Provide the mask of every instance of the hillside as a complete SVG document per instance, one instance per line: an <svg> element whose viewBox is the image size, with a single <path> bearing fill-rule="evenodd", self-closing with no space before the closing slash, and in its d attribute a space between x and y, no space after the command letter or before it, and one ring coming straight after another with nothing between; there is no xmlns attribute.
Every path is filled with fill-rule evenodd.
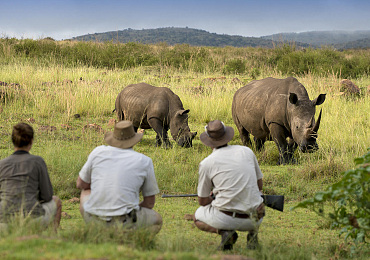
<svg viewBox="0 0 370 260"><path fill-rule="evenodd" d="M370 42L362 40L370 38L370 31L310 31L312 32L292 33L282 33L265 36L261 37L262 39L278 41L291 42L300 42L308 44L313 47L319 47L327 45L333 46L341 48L352 48L352 46L356 48L370 48ZM353 42L353 45L348 43Z"/></svg>
<svg viewBox="0 0 370 260"><path fill-rule="evenodd" d="M205 46L222 47L226 46L243 47L260 47L271 48L278 43L266 39L254 37L233 36L222 34L210 33L206 31L197 29L167 27L169 28L148 29L136 30L130 29L84 35L72 38L72 40L83 41L96 41L100 42L109 41L115 41L123 43L132 42L136 42L148 44L153 44L163 42L165 42L170 45L181 44L188 44L194 46ZM296 44L303 47L307 47L307 44Z"/></svg>
<svg viewBox="0 0 370 260"><path fill-rule="evenodd" d="M148 44L154 44L164 42L169 45L184 44L188 44L192 46L203 46L222 47L226 46L241 47L260 47L269 48L286 43L293 43L299 47L314 47L331 46L338 49L361 48L370 48L370 31L316 31L297 33L282 33L259 37L248 37L233 35L211 33L203 30L188 28L184 28L166 27L168 28L146 29L139 30L129 29L83 35L72 38L72 40L81 41L95 41L100 42L111 41L124 43L133 42Z"/></svg>
<svg viewBox="0 0 370 260"><path fill-rule="evenodd" d="M354 41L352 41L341 44L337 44L336 43L335 48L342 50L343 49L357 49L370 48L370 38L363 38L365 39L361 39Z"/></svg>

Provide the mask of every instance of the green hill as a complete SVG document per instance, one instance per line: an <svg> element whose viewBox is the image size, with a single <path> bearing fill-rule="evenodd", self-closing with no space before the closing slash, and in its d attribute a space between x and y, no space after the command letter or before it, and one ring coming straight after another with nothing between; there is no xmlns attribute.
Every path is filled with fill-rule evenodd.
<svg viewBox="0 0 370 260"><path fill-rule="evenodd" d="M370 46L369 41L365 41L364 39L370 38L370 31L310 31L312 32L292 33L282 33L265 36L261 37L262 39L278 41L299 42L308 44L313 47L332 46L342 48L351 48L349 42L358 42L352 45L358 48L369 48ZM344 47L348 45L348 47Z"/></svg>
<svg viewBox="0 0 370 260"><path fill-rule="evenodd" d="M270 48L285 43L294 44L298 47L311 47L316 48L324 46L331 46L337 49L364 48L370 48L370 31L316 31L297 33L282 33L259 37L247 37L235 35L231 35L211 33L204 30L187 28L166 27L168 28L146 29L139 30L129 29L83 35L72 38L72 40L81 41L93 41L100 42L111 41L123 43L132 42L148 44L155 44L163 42L169 45L184 44L188 44L192 46L205 46L222 47L226 46L241 47L259 47Z"/></svg>
<svg viewBox="0 0 370 260"><path fill-rule="evenodd" d="M210 33L206 31L197 29L168 27L169 28L147 29L137 30L129 29L84 35L72 38L72 40L83 41L95 41L99 42L110 41L114 41L124 43L131 42L135 42L149 44L153 44L163 42L167 43L168 45L183 44L188 44L194 46L207 46L222 47L226 46L243 47L260 47L271 48L277 44L277 43L272 40L254 37L233 36L222 34ZM307 44L300 45L298 46L307 47Z"/></svg>
<svg viewBox="0 0 370 260"><path fill-rule="evenodd" d="M359 49L370 48L370 38L363 38L365 39L361 39L354 41L352 41L341 44L336 44L335 47L336 48L341 50L346 49Z"/></svg>

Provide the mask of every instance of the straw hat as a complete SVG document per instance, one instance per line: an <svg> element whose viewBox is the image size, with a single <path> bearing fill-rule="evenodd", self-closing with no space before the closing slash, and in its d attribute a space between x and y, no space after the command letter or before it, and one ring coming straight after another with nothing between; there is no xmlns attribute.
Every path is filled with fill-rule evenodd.
<svg viewBox="0 0 370 260"><path fill-rule="evenodd" d="M142 139L143 135L143 133L136 133L134 129L133 125L131 121L121 121L117 123L116 122L113 132L107 132L105 135L104 139L106 143L112 146L125 149L133 147L136 144Z"/></svg>
<svg viewBox="0 0 370 260"><path fill-rule="evenodd" d="M204 132L200 135L200 139L202 143L212 148L214 148L225 145L226 144L230 141L231 141L234 135L234 130L232 127L226 126L219 120L216 120L209 122L207 126L205 128L205 132Z"/></svg>

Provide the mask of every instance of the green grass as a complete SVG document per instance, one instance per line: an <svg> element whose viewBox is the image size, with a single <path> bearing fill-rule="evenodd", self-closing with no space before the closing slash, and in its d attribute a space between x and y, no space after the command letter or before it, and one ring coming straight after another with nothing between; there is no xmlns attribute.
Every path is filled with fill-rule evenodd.
<svg viewBox="0 0 370 260"><path fill-rule="evenodd" d="M344 244L337 234L337 230L329 230L328 223L310 211L301 209L293 211L288 210L294 203L290 202L285 205L285 212L279 212L268 208L267 212L260 229L259 238L262 249L255 251L246 250L246 232L239 232L239 238L232 251L227 253L220 252L216 250L221 238L217 235L199 231L191 222L184 219L184 214L193 213L197 207L197 200L193 198L180 198L162 199L158 195L156 209L163 217L164 225L153 241L149 241L145 234L137 236L126 236L121 233L115 234L110 230L103 230L98 227L91 229L85 225L78 211L78 203L66 201L63 202L63 212L67 213L69 217L62 218L61 227L57 235L49 230L40 233L36 230L25 229L1 238L0 243L0 256L4 259L88 259L94 258L111 259L208 259L212 257L217 260L225 254L232 254L259 259L327 259L337 257L341 259L349 258L349 246ZM366 259L366 255L355 255L355 259ZM361 253L369 253L369 248L365 248Z"/></svg>
<svg viewBox="0 0 370 260"><path fill-rule="evenodd" d="M133 83L144 82L157 86L168 87L181 97L185 109L190 109L189 123L191 130L198 132L191 149L180 148L172 141L174 147L170 149L155 148L155 132L147 130L142 141L134 149L152 158L161 194L196 193L199 162L210 154L211 150L200 142L199 135L210 120L219 119L236 129L231 116L232 97L236 90L251 80L248 75L229 75L200 73L176 70L169 68L158 70L143 67L127 70L116 69L112 70L88 68L83 66L67 67L60 65L44 66L31 63L14 62L0 67L0 81L20 84L20 88L4 87L6 94L0 104L0 159L4 158L12 153L10 137L12 126L21 121L30 123L36 131L35 144L30 153L42 156L46 161L55 193L63 199L63 211L69 214L71 218L63 217L59 234L25 227L0 238L0 259L89 259L93 258L112 259L199 259L220 258L224 254L216 251L221 237L196 230L191 223L183 219L184 214L193 213L198 206L194 198L163 199L158 196L155 208L164 218L163 228L152 243L143 235L127 237L102 231L99 237L95 231L85 226L78 210L78 204L67 201L80 195L75 187L78 174L88 155L96 146L104 144L103 137L105 132L113 129L108 120L117 119L113 111L115 98L125 86ZM246 251L246 233L242 233L232 253L259 259L350 259L348 244L344 243L343 237L338 238L338 230L329 230L329 224L308 210L288 211L291 206L323 189L340 178L341 172L354 166L353 159L364 154L370 142L369 94L357 99L347 99L339 95L339 78L335 76L319 77L310 74L297 78L308 89L311 100L321 93L327 93L327 98L323 105L323 115L318 141L320 148L317 152L309 154L295 153L299 163L295 165L277 166L278 152L274 143L267 142L265 151L256 152L264 177L264 191L268 194L283 194L286 199L286 210L282 213L269 209L260 230L260 241L263 246L262 251ZM353 81L361 88L370 84L370 77L364 76ZM258 79L271 76L282 78L282 74L271 71L270 73L262 72ZM361 249L353 258L362 259L369 251L368 246ZM241 144L237 130L231 144ZM90 124L99 125L100 129L85 128ZM74 114L80 114L81 118L75 118ZM128 240L122 243L123 237Z"/></svg>

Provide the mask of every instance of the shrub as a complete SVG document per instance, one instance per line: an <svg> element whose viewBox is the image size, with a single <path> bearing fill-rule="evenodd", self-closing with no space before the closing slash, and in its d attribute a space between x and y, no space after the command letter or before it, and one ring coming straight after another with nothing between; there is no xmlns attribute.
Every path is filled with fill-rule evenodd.
<svg viewBox="0 0 370 260"><path fill-rule="evenodd" d="M256 48L216 47L198 47L187 44L179 44L172 46L164 44L151 45L131 42L123 44L110 41L102 43L97 42L55 41L49 38L39 40L23 39L0 39L0 64L5 64L18 59L32 61L40 65L60 64L73 67L77 65L109 69L128 69L143 66L156 66L203 73L208 72L218 72L226 74L242 74L249 72L251 78L256 80L267 69L272 69L286 76L300 76L310 73L317 76L338 75L343 78L359 78L370 73L370 50L355 50L338 51L331 48L313 49L315 48L299 49L294 45L285 44L271 49Z"/></svg>
<svg viewBox="0 0 370 260"><path fill-rule="evenodd" d="M231 59L233 60L229 60L226 64L223 71L224 74L232 74L230 73L237 74L242 74L245 72L246 68L245 61L244 61L240 59Z"/></svg>
<svg viewBox="0 0 370 260"><path fill-rule="evenodd" d="M330 219L332 222L332 228L341 228L339 235L345 234L345 240L351 238L355 245L352 249L361 243L366 243L369 237L370 223L370 188L369 184L370 178L370 148L368 148L368 152L364 156L355 159L355 162L358 167L355 169L345 171L341 180L338 182L328 187L327 191L317 192L314 197L306 200L293 207L292 209L301 208L308 208L312 210L322 217ZM333 211L326 214L324 210L324 203L332 201Z"/></svg>

